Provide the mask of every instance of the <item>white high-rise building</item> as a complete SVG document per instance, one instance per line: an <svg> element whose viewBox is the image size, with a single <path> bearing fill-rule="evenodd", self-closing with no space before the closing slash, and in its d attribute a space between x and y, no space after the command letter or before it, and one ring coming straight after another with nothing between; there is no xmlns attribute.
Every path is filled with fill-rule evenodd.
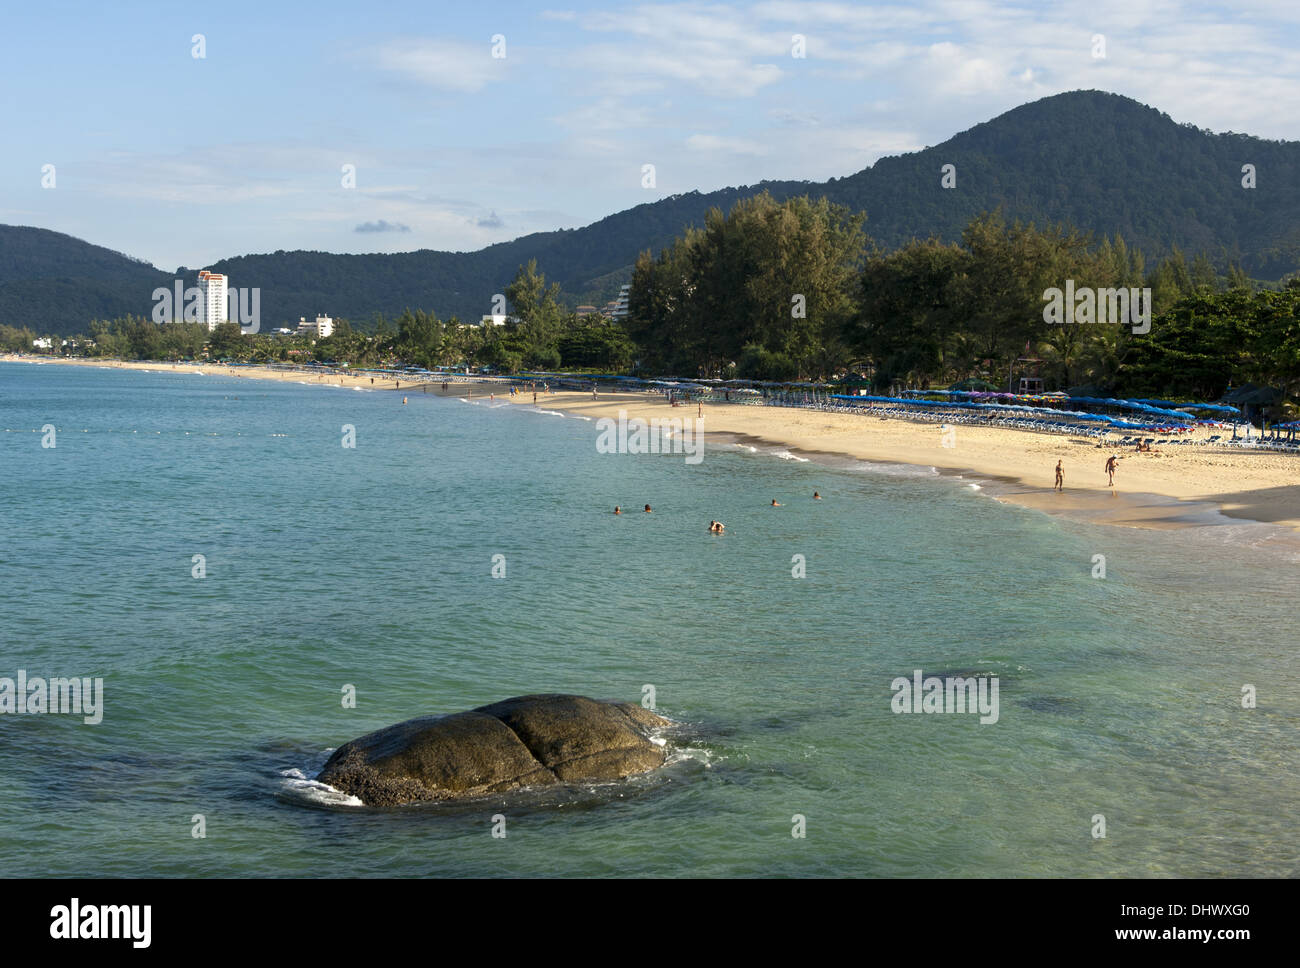
<svg viewBox="0 0 1300 968"><path fill-rule="evenodd" d="M228 321L228 305L227 301L228 279L225 275L202 270L198 275L198 287L202 294L199 310L199 322L206 323L209 331L214 330L219 323Z"/></svg>
<svg viewBox="0 0 1300 968"><path fill-rule="evenodd" d="M621 286L619 294L616 301L612 315L614 319L625 319L629 314L630 283Z"/></svg>

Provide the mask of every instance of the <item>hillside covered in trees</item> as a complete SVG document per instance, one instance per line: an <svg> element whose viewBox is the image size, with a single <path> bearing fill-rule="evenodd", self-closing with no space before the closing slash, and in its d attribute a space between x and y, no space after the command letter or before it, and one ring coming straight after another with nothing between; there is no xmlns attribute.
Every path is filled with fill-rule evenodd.
<svg viewBox="0 0 1300 968"><path fill-rule="evenodd" d="M728 213L715 209L656 256L643 251L633 269L629 318L618 324L595 314L580 316L561 305L559 285L548 283L531 260L504 290L513 316L504 326L472 326L419 310L405 311L392 323L381 315L369 335L341 320L334 335L322 339L241 333L238 325L157 324L137 317L92 323L93 345L81 344L74 352L148 359L208 358L418 366L487 366L504 373L563 370L783 382L869 383L881 392L978 382L991 389L1006 385L1018 364L1044 380L1048 389L1072 389L1081 394L1216 399L1230 386L1257 382L1292 400L1300 399L1300 279L1278 289L1259 288L1237 267L1220 274L1204 255L1188 261L1179 250L1152 266L1120 236L1097 239L1066 226L1008 222L997 212L974 217L958 241L914 240L892 251L870 244L862 232L862 215L806 195L781 202L762 194L737 202ZM0 325L0 348L23 349L33 334ZM1267 416L1293 413L1284 405Z"/></svg>
<svg viewBox="0 0 1300 968"><path fill-rule="evenodd" d="M1177 123L1159 111L1119 95L1089 91L1060 94L1019 107L927 149L881 160L857 173L823 183L786 181L673 196L616 213L581 229L537 233L470 253L422 251L396 254L348 255L301 251L236 256L205 267L230 274L234 286L260 288L265 329L320 312L355 320L358 327L370 327L376 312L392 317L412 307L446 318L477 319L530 259L559 290L562 306L605 302L629 279L639 252L659 252L689 228L701 228L711 208L729 212L736 202L766 192L776 202L807 195L867 216L863 229L877 245L892 251L916 238L955 244L977 214L998 210L1010 221L1068 224L1085 233L1122 238L1155 260L1175 251L1204 255L1220 273L1232 265L1256 279L1278 279L1300 266L1300 144L1209 132ZM150 314L152 290L178 277L192 279L198 266L168 272L62 234L29 227L0 226L0 323L44 333L84 333L91 319ZM1254 166L1255 188L1243 188L1244 165ZM943 188L942 168L953 165L952 187Z"/></svg>

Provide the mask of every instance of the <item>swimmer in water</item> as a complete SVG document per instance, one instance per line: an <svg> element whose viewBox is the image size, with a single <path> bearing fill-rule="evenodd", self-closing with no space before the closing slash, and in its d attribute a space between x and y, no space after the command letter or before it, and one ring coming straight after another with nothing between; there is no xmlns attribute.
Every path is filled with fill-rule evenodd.
<svg viewBox="0 0 1300 968"><path fill-rule="evenodd" d="M647 513L651 513L652 509L650 505L648 504L647 503L644 507L644 512Z"/></svg>
<svg viewBox="0 0 1300 968"><path fill-rule="evenodd" d="M815 499L819 500L821 499L821 495L817 492L815 490L813 497Z"/></svg>
<svg viewBox="0 0 1300 968"><path fill-rule="evenodd" d="M618 506L616 506L613 513L616 515L621 515L621 508Z"/></svg>
<svg viewBox="0 0 1300 968"><path fill-rule="evenodd" d="M404 397L403 400L403 405L406 405L407 403L407 397Z"/></svg>
<svg viewBox="0 0 1300 968"><path fill-rule="evenodd" d="M774 507L779 507L783 506L776 499L772 499L771 506Z"/></svg>

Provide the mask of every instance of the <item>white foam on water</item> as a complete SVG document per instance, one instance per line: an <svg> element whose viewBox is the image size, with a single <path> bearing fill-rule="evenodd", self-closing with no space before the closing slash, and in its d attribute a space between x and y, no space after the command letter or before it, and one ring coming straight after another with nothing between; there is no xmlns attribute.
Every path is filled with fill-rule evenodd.
<svg viewBox="0 0 1300 968"><path fill-rule="evenodd" d="M673 748L666 758L664 765L668 766L687 761L698 762L706 768L710 768L722 758L713 751L703 747L682 746Z"/></svg>
<svg viewBox="0 0 1300 968"><path fill-rule="evenodd" d="M793 460L799 462L810 462L810 459L798 456L791 453L787 450L782 450L773 452L773 456L777 457L784 460Z"/></svg>
<svg viewBox="0 0 1300 968"><path fill-rule="evenodd" d="M309 779L301 769L291 768L279 771L282 781L280 785L281 793L287 797L302 802L335 807L364 807L364 803L360 798L347 794L319 781Z"/></svg>

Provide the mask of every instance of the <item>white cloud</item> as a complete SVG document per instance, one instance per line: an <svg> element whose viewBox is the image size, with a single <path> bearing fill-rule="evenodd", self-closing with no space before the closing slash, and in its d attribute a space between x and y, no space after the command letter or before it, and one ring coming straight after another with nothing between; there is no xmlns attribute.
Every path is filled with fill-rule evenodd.
<svg viewBox="0 0 1300 968"><path fill-rule="evenodd" d="M480 90L488 83L504 79L509 57L493 58L491 43L472 44L432 39L394 40L367 51L366 56L376 67L400 74L426 85L443 90L472 93Z"/></svg>
<svg viewBox="0 0 1300 968"><path fill-rule="evenodd" d="M761 157L769 153L768 146L749 139L726 137L709 134L695 134L687 138L686 145L691 151L748 155Z"/></svg>

